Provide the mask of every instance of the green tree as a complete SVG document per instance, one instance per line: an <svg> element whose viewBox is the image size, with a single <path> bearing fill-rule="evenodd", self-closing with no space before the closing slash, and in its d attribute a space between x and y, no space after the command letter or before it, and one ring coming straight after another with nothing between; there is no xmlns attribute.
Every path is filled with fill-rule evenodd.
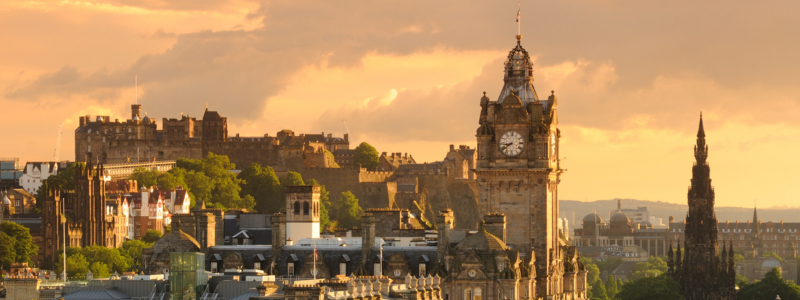
<svg viewBox="0 0 800 300"><path fill-rule="evenodd" d="M310 185L320 185L320 230L322 232L332 224L330 213L330 209L332 206L330 199L329 193L326 189L324 185L321 185L314 179L312 179L307 183Z"/></svg>
<svg viewBox="0 0 800 300"><path fill-rule="evenodd" d="M618 291L617 283L615 278L611 275L608 275L607 279L605 283L606 292L609 299L615 299L615 297Z"/></svg>
<svg viewBox="0 0 800 300"><path fill-rule="evenodd" d="M598 283L591 287L591 293L592 295L591 300L609 300L604 284L601 283L603 282L596 282Z"/></svg>
<svg viewBox="0 0 800 300"><path fill-rule="evenodd" d="M265 213L270 213L279 212L282 207L283 202L280 198L282 189L280 181L273 168L267 166L262 168L258 163L253 163L244 169L238 174L238 178L242 180L240 196L244 197L247 195L253 196L255 203L255 209L260 212Z"/></svg>
<svg viewBox="0 0 800 300"><path fill-rule="evenodd" d="M199 160L187 159L179 159L175 165L188 171L185 175L185 181L196 198L196 201L203 201L209 206L224 209L245 209L252 210L255 204L252 198L243 200L240 194L241 190L240 185L241 181L236 174L231 172L236 166L231 162L227 156L210 153L204 158Z"/></svg>
<svg viewBox="0 0 800 300"><path fill-rule="evenodd" d="M735 277L735 282L736 286L740 288L748 284L749 283L749 279L743 275L739 274L736 274Z"/></svg>
<svg viewBox="0 0 800 300"><path fill-rule="evenodd" d="M25 262L32 263L30 257L37 255L39 250L32 238L29 229L16 223L9 221L0 222L0 231L11 237L11 238L15 240L14 246L15 254L15 262Z"/></svg>
<svg viewBox="0 0 800 300"><path fill-rule="evenodd" d="M90 267L91 272L93 273L93 277L96 278L106 278L110 277L111 274L107 265L102 262L98 261L97 261L93 263L92 263Z"/></svg>
<svg viewBox="0 0 800 300"><path fill-rule="evenodd" d="M67 267L67 277L70 279L85 279L87 274L89 270L90 265L85 256L79 253L75 253L80 249L74 248L68 248L66 261ZM62 265L62 261L63 254L59 254L56 263L56 273L60 275L63 271ZM74 254L70 254L71 251Z"/></svg>
<svg viewBox="0 0 800 300"><path fill-rule="evenodd" d="M132 260L121 253L119 249L105 247L97 245L93 245L88 247L80 248L79 253L86 257L88 262L92 265L97 262L101 262L109 270L121 273L125 271L130 267ZM99 276L93 269L94 276L97 278L103 278Z"/></svg>
<svg viewBox="0 0 800 300"><path fill-rule="evenodd" d="M359 201L350 191L346 191L341 194L338 205L338 213L337 220L340 227L346 228L350 228L355 227L359 225L359 219L363 211L359 205Z"/></svg>
<svg viewBox="0 0 800 300"><path fill-rule="evenodd" d="M192 199L191 207L193 207L197 201L202 201L206 203L210 203L212 196L212 188L213 188L211 179L202 172L192 170L185 173L184 178L187 185L190 191L190 195Z"/></svg>
<svg viewBox="0 0 800 300"><path fill-rule="evenodd" d="M744 256L740 254L734 254L734 262L738 264L739 263L744 262Z"/></svg>
<svg viewBox="0 0 800 300"><path fill-rule="evenodd" d="M377 150L372 146L366 142L362 142L361 144L354 149L353 158L354 163L368 169L373 170L377 168L379 164L379 155Z"/></svg>
<svg viewBox="0 0 800 300"><path fill-rule="evenodd" d="M158 182L159 172L154 170L149 170L143 167L137 167L129 177L132 180L136 180L139 186L147 188L153 187L157 187Z"/></svg>
<svg viewBox="0 0 800 300"><path fill-rule="evenodd" d="M622 300L637 300L642 299L665 300L677 300L681 299L681 295L679 293L681 287L679 283L675 281L672 277L666 274L663 274L656 277L647 277L634 280L629 280L625 282L616 296L617 299Z"/></svg>
<svg viewBox="0 0 800 300"><path fill-rule="evenodd" d="M152 247L154 243L147 243L140 240L129 240L124 242L120 248L121 255L127 257L131 263L133 265L141 267L142 265L142 250Z"/></svg>
<svg viewBox="0 0 800 300"><path fill-rule="evenodd" d="M746 284L740 288L738 295L738 299L745 300L775 299L777 295L784 300L800 300L800 287L792 282L788 282L782 278L779 268L774 268L766 273L764 278L751 284Z"/></svg>
<svg viewBox="0 0 800 300"><path fill-rule="evenodd" d="M665 261L659 257L651 257L645 262L640 262L634 265L631 269L631 279L637 279L645 277L654 277L667 272L668 267Z"/></svg>
<svg viewBox="0 0 800 300"><path fill-rule="evenodd" d="M596 282L600 280L600 271L596 263L592 260L588 258L581 256L580 258L586 267L588 272L587 277L587 282L588 286L593 286Z"/></svg>
<svg viewBox="0 0 800 300"><path fill-rule="evenodd" d="M15 244L16 242L14 238L5 233L0 231L0 266L5 267L9 267L12 263L16 262L16 255Z"/></svg>
<svg viewBox="0 0 800 300"><path fill-rule="evenodd" d="M142 242L149 243L154 243L162 237L162 233L160 231L151 229L146 231L144 236L141 239Z"/></svg>

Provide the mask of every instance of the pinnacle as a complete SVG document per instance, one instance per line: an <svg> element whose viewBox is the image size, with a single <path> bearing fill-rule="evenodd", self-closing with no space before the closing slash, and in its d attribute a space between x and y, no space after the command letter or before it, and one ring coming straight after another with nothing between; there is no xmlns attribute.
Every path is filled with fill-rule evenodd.
<svg viewBox="0 0 800 300"><path fill-rule="evenodd" d="M703 123L702 116L702 112L700 115L699 127L697 135L698 138L704 138L705 136Z"/></svg>

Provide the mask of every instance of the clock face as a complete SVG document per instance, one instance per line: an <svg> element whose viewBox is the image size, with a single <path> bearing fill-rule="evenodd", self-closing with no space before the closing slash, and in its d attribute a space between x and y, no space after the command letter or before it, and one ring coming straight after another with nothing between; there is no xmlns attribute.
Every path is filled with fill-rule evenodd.
<svg viewBox="0 0 800 300"><path fill-rule="evenodd" d="M477 274L476 270L472 269L468 271L468 273L469 277L473 277L474 278Z"/></svg>
<svg viewBox="0 0 800 300"><path fill-rule="evenodd" d="M394 276L396 277L400 277L402 273L401 269L395 269L393 272Z"/></svg>
<svg viewBox="0 0 800 300"><path fill-rule="evenodd" d="M502 135L499 142L499 146L502 153L508 156L515 156L521 153L523 149L524 145L524 141L523 137L520 133L513 131L508 131Z"/></svg>

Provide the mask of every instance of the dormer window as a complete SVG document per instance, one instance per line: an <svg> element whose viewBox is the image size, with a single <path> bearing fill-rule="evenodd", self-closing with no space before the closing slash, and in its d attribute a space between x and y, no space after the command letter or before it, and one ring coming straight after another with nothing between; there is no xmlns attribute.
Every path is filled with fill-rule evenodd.
<svg viewBox="0 0 800 300"><path fill-rule="evenodd" d="M294 276L294 264L293 262L289 262L288 264L287 262L287 275L292 276Z"/></svg>

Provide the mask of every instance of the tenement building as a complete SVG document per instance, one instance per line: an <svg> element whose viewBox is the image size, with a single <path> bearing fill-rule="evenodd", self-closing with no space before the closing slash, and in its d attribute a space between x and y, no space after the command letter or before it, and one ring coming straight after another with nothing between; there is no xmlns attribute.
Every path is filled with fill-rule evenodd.
<svg viewBox="0 0 800 300"><path fill-rule="evenodd" d="M557 99L553 91L546 100L539 98L533 84L533 64L528 53L521 45L521 35L517 35L517 45L510 52L504 64L504 85L496 102L492 101L484 94L480 101L481 109L477 134L477 161L474 173L478 186L478 207L481 215L502 214L507 218L508 226L514 229L514 234L510 234L505 242L524 255L534 255L535 267L530 272L536 274L536 294L552 298L575 297L562 288L564 282L569 281L569 259L577 251L564 236L558 234L558 186L562 172L558 158L560 133L558 128Z"/></svg>
<svg viewBox="0 0 800 300"><path fill-rule="evenodd" d="M691 185L688 192L688 202L689 210L686 218L685 239L683 245L685 249L683 255L680 246L674 255L670 246L668 257L669 274L680 283L682 299L691 300L729 300L736 299L735 280L735 265L732 244L726 248L724 243L720 252L718 241L717 221L714 209L715 203L715 193L711 184L710 167L707 162L708 150L701 116L697 137L697 142L694 149L696 161L692 169Z"/></svg>
<svg viewBox="0 0 800 300"><path fill-rule="evenodd" d="M452 210L440 211L435 218L435 243L415 246L399 246L388 243L381 235L386 234L382 218L392 211L370 211L362 216L358 232L361 237L343 238L308 238L293 242L289 234L312 236L313 230L301 227L290 230L289 225L295 212L293 208L287 214L277 213L270 217L272 241L270 245L229 245L215 244L214 239L207 236L214 228L213 224L203 221L209 216L201 211L194 211L194 216L173 223L173 231L155 243L153 247L143 251L143 272L154 275L167 272L171 252L205 252L205 268L215 273L225 270L237 270L241 273L260 272L292 280L312 279L325 281L347 279L358 281L364 280L407 283L416 291L427 293L430 282L436 281L438 297L416 296L410 299L489 300L512 299L586 299L586 281L587 271L574 247L568 248L558 266L563 268L562 278L550 286L557 294L539 294L538 281L546 279L555 266L540 273L536 267L536 254L521 255L521 251L510 247L506 242L508 236L506 218L503 214L487 214L474 232L454 230L455 218ZM292 186L295 195L287 195L287 202L298 199L303 203L308 199L314 199L319 188L315 186ZM355 296L341 298L328 295L324 299L359 299ZM314 212L313 201L309 201L309 216ZM298 215L305 215L302 203Z"/></svg>

